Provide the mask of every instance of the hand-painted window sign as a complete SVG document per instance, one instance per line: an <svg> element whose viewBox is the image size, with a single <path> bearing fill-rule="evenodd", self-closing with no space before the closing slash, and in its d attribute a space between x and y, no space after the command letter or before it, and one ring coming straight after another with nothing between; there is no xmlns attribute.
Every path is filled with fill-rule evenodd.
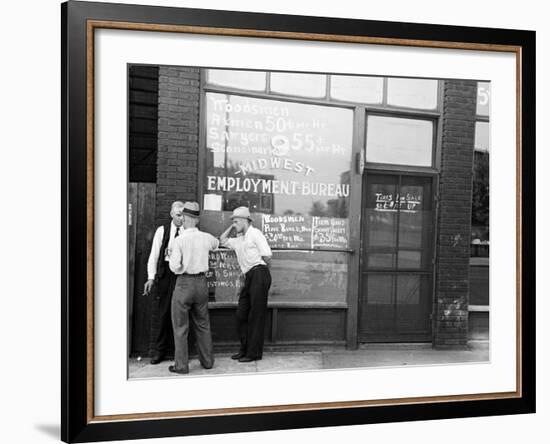
<svg viewBox="0 0 550 444"><path fill-rule="evenodd" d="M346 249L348 246L348 219L325 217L299 215L283 216L263 215L262 222L262 230L272 248L291 249L314 249L318 248L329 249Z"/></svg>
<svg viewBox="0 0 550 444"><path fill-rule="evenodd" d="M226 177L220 176L207 176L207 192L229 191L240 192L267 193L290 195L313 196L340 197L349 197L349 184L331 183L298 181L290 180L277 180L257 178Z"/></svg>
<svg viewBox="0 0 550 444"><path fill-rule="evenodd" d="M395 212L399 211L406 212L412 212L414 213L422 209L422 196L409 193L404 195L389 193L391 194L375 193L376 198L375 201L375 211Z"/></svg>
<svg viewBox="0 0 550 444"><path fill-rule="evenodd" d="M206 92L206 179L204 183L204 191L212 210L230 211L238 206L247 206L254 212L283 214L308 214L312 216L346 217L350 192L353 128L353 111L349 109L227 94Z"/></svg>
<svg viewBox="0 0 550 444"><path fill-rule="evenodd" d="M256 160L246 161L241 164L235 174L240 174L245 175L251 172L259 171L268 169L273 170L285 170L304 174L306 177L315 171L313 168L303 163L304 162L295 161L289 158L272 157L268 159L262 158Z"/></svg>

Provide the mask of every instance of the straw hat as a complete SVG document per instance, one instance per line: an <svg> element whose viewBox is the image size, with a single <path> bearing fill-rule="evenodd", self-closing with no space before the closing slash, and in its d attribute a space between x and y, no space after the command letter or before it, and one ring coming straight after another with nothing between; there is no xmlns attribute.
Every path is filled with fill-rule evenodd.
<svg viewBox="0 0 550 444"><path fill-rule="evenodd" d="M200 214L200 210L199 205L197 202L185 202L183 206L182 213L188 215L192 217L199 218Z"/></svg>
<svg viewBox="0 0 550 444"><path fill-rule="evenodd" d="M238 218L244 218L250 220L248 221L252 221L252 219L248 208L243 206L235 209L234 210L231 219Z"/></svg>

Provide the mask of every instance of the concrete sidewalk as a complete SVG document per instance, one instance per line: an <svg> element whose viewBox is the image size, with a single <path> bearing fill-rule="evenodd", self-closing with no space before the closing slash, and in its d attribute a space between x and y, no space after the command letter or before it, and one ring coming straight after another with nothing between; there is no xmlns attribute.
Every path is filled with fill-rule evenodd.
<svg viewBox="0 0 550 444"><path fill-rule="evenodd" d="M194 376L258 373L288 372L331 369L385 367L427 365L437 365L463 363L489 362L489 342L470 342L467 350L433 350L430 344L423 345L407 344L375 345L365 345L356 350L347 350L343 348L301 352L275 351L264 351L262 360L249 363L240 363L230 358L231 353L219 353L215 355L215 363L213 368L209 370L203 369L196 358L190 359L189 364L190 373L186 375L174 374L168 371L168 367L174 363L171 359L152 366L149 358L129 358L129 378L187 377Z"/></svg>

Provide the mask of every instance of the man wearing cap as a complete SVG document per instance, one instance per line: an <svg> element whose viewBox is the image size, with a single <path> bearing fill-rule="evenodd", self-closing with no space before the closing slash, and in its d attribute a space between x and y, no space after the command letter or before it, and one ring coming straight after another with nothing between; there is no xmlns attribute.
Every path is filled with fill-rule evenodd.
<svg viewBox="0 0 550 444"><path fill-rule="evenodd" d="M176 201L172 203L170 212L171 220L156 229L153 240L147 266L148 279L144 287L144 295L149 295L154 287L156 291L154 300L158 314L158 330L152 332L151 351L151 364L158 364L164 359L165 355L171 351L173 343L173 334L171 318L171 301L176 279L175 274L170 270L168 261L173 242L183 231L183 202Z"/></svg>
<svg viewBox="0 0 550 444"><path fill-rule="evenodd" d="M175 364L169 367L169 371L174 373L185 374L189 372L188 359L188 336L190 325L193 329L196 337L196 346L200 363L204 368L209 369L213 367L214 361L213 349L208 308L208 293L206 275L209 267L208 260L210 251L218 248L219 243L217 239L209 234L198 230L196 226L200 215L198 202L185 202L183 209L183 225L185 229L176 240L173 245L169 263L170 269L177 275L177 279L172 299L171 315L174 333L175 353Z"/></svg>
<svg viewBox="0 0 550 444"><path fill-rule="evenodd" d="M241 362L250 362L262 359L265 323L267 312L268 291L271 284L271 276L268 266L271 260L272 252L265 237L261 231L251 225L251 219L249 209L245 207L238 207L233 211L231 224L220 237L220 241L223 246L235 250L238 262L244 276L244 284L240 292L237 310L237 326L240 343L240 351L231 357ZM230 238L229 233L234 228L237 233L237 237Z"/></svg>

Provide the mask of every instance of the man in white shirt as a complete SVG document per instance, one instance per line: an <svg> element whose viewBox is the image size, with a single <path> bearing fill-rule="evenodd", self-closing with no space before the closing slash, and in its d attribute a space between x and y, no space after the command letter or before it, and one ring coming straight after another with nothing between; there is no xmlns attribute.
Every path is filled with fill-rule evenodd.
<svg viewBox="0 0 550 444"><path fill-rule="evenodd" d="M183 208L183 225L185 229L173 244L169 262L170 268L177 276L176 286L173 294L171 311L174 333L175 355L175 364L169 367L169 371L174 373L185 374L189 372L188 359L188 336L190 324L194 331L196 339L196 347L201 365L206 369L212 368L214 361L213 348L208 308L208 293L206 276L209 266L209 251L217 249L219 244L219 240L207 233L199 231L196 227L200 215L198 202L186 202Z"/></svg>
<svg viewBox="0 0 550 444"><path fill-rule="evenodd" d="M159 364L173 348L173 332L171 318L171 303L172 295L176 281L176 276L170 269L168 263L173 242L183 231L183 202L176 201L172 203L170 212L171 220L157 228L153 240L147 266L148 279L144 287L144 295L150 295L154 286L155 290L153 304L153 310L158 311L158 329L153 323L151 331L151 364Z"/></svg>
<svg viewBox="0 0 550 444"><path fill-rule="evenodd" d="M241 362L250 362L262 359L265 324L267 309L268 291L271 284L271 276L268 266L271 260L272 252L266 239L261 231L251 225L251 219L249 209L245 207L240 207L233 210L232 223L219 238L222 245L235 251L240 268L245 277L243 286L240 293L236 316L238 333L240 341L240 348L238 352L231 357ZM234 227L238 237L229 238L229 234Z"/></svg>

